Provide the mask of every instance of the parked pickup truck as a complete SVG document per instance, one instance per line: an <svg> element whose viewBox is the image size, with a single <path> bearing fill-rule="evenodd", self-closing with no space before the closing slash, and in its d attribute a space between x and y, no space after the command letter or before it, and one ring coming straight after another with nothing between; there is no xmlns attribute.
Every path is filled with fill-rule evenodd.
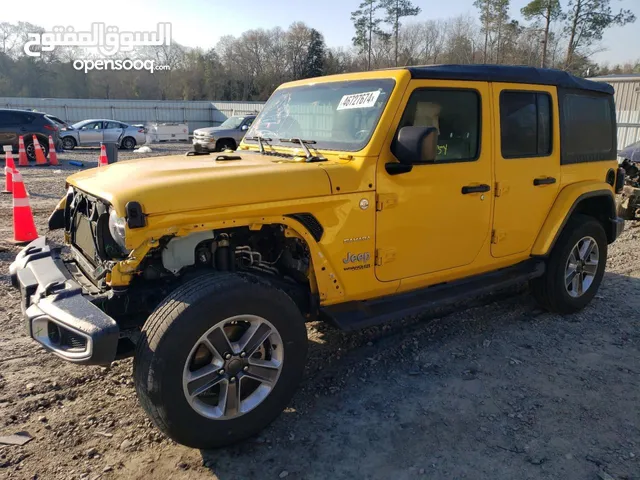
<svg viewBox="0 0 640 480"><path fill-rule="evenodd" d="M321 320L346 330L370 326L522 282L530 282L532 294L544 309L562 314L578 312L593 299L604 277L608 245L615 241L625 224L616 214L615 193L622 190L625 176L616 159L616 125L612 86L576 78L565 72L513 66L449 66L444 65L365 72L296 81L277 88L234 153L138 159L75 173L67 179L68 190L49 220L50 229L62 229L72 257L61 259L42 236L19 253L10 269L12 282L21 292L27 332L37 342L69 362L106 365L118 358L134 355L133 375L140 403L157 427L176 441L199 449L225 445L252 436L273 421L291 400L303 373L307 351L306 321Z"/></svg>
<svg viewBox="0 0 640 480"><path fill-rule="evenodd" d="M194 151L198 153L211 152L218 152L226 150L235 150L240 143L256 117L255 115L248 115L246 116L234 116L230 117L217 127L211 127L196 129L193 134L193 143Z"/></svg>

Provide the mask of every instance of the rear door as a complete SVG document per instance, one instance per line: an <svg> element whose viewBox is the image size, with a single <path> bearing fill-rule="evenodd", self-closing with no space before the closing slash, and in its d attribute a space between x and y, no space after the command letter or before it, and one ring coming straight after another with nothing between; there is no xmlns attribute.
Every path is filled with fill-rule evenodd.
<svg viewBox="0 0 640 480"><path fill-rule="evenodd" d="M13 127L12 117L10 112L0 111L0 145L13 145L15 138L15 130Z"/></svg>
<svg viewBox="0 0 640 480"><path fill-rule="evenodd" d="M111 121L109 122L104 122L103 139L102 141L107 142L117 142L124 131L124 125L119 122Z"/></svg>
<svg viewBox="0 0 640 480"><path fill-rule="evenodd" d="M85 125L80 129L78 133L80 141L80 146L92 146L99 145L103 140L103 121L97 121L95 122L91 122Z"/></svg>
<svg viewBox="0 0 640 480"><path fill-rule="evenodd" d="M492 88L495 108L494 131L496 149L495 158L495 202L491 250L493 257L503 257L529 251L557 195L560 182L560 156L559 119L556 87L550 86L493 83Z"/></svg>

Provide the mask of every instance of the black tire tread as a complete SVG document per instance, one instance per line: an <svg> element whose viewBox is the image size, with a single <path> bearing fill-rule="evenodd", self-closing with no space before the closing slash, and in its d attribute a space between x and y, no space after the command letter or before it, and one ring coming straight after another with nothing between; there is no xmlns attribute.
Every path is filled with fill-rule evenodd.
<svg viewBox="0 0 640 480"><path fill-rule="evenodd" d="M216 294L220 294L232 289L246 288L252 284L257 284L272 291L274 301L287 302L296 312L300 312L292 299L283 291L264 279L253 275L241 273L217 273L213 272L200 275L187 281L165 298L147 320L143 327L141 337L136 346L133 376L137 394L140 403L158 429L167 435L171 437L172 425L162 411L162 405L156 405L150 395L148 386L153 383L153 366L155 351L173 322L190 307ZM210 447L221 446L230 443L221 439L219 443L209 443ZM303 319L300 314L301 324L304 332Z"/></svg>
<svg viewBox="0 0 640 480"><path fill-rule="evenodd" d="M569 220L563 229L555 244L547 262L547 270L543 276L535 279L530 282L530 289L532 294L539 305L546 310L557 313L564 314L573 313L580 309L567 304L561 293L564 289L564 285L558 285L558 269L565 266L560 264L561 259L559 258L563 249L574 233L579 229L598 231L605 238L604 246L604 250L600 252L602 260L601 261L606 263L606 255L607 251L606 234L599 220L591 216L582 214L574 214ZM599 283L595 286L594 291L599 287Z"/></svg>
<svg viewBox="0 0 640 480"><path fill-rule="evenodd" d="M151 417L156 426L163 431L167 431L169 428L158 410L144 392L138 388L139 382L148 381L143 375L147 370L152 359L145 348L145 336L150 347L156 347L162 335L169 327L175 318L186 309L188 305L199 300L204 296L208 296L217 290L227 288L240 281L241 277L236 275L216 274L207 274L196 278L179 287L166 297L147 320L142 330L142 339L137 343L135 355L136 359L134 366L134 380L139 400Z"/></svg>

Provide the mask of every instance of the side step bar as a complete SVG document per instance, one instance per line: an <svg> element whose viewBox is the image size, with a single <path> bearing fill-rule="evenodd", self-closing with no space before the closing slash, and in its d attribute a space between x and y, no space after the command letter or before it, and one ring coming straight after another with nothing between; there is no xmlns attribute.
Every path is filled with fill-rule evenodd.
<svg viewBox="0 0 640 480"><path fill-rule="evenodd" d="M531 259L516 265L495 271L474 276L452 282L434 285L429 287L404 293L387 296L371 300L349 302L342 304L332 305L321 309L322 314L338 326L341 330L351 331L372 326L419 313L425 310L441 307L450 304L465 301L472 297L490 293L494 291L506 288L543 275L545 271L545 264L543 260Z"/></svg>

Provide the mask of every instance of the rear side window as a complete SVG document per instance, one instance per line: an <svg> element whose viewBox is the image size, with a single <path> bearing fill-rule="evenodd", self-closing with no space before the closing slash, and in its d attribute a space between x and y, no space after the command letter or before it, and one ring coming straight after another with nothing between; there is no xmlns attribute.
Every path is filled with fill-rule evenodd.
<svg viewBox="0 0 640 480"><path fill-rule="evenodd" d="M501 148L502 158L523 158L543 156L548 156L552 150L552 120L551 99L547 93L537 92L517 92L503 91L500 96Z"/></svg>
<svg viewBox="0 0 640 480"><path fill-rule="evenodd" d="M35 116L21 112L5 111L0 113L0 124L5 125L17 125L29 123L33 122Z"/></svg>
<svg viewBox="0 0 640 480"><path fill-rule="evenodd" d="M607 95L600 95L584 93L565 93L562 97L561 103L562 129L562 163L575 163L604 160L611 160L616 158L616 146L615 116L612 97Z"/></svg>

